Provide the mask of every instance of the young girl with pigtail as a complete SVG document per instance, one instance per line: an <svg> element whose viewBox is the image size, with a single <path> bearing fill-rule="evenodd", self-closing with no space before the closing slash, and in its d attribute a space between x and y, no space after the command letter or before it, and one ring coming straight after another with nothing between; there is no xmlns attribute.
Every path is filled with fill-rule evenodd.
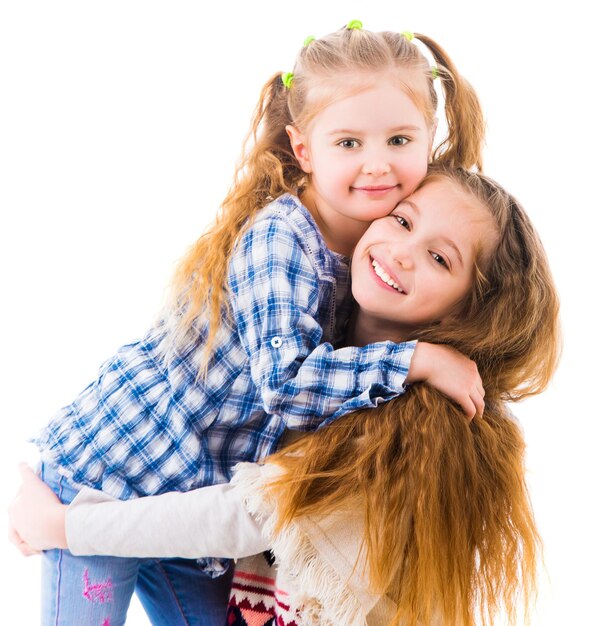
<svg viewBox="0 0 609 626"><path fill-rule="evenodd" d="M211 554L240 557L271 547L278 562L272 567L263 555L240 559L236 568L227 621L228 626L282 625L383 626L399 624L470 626L493 623L501 610L515 624L519 600L526 609L533 597L540 544L525 484L523 435L506 404L544 391L556 367L560 350L557 295L541 242L520 204L493 180L465 170L434 165L420 187L389 215L372 223L353 252L353 293L358 303L348 340L356 344L374 341L383 333L395 340L407 336L452 346L477 360L486 391L486 411L469 422L452 402L428 384L415 383L409 393L374 409L351 413L268 457L263 464L240 463L231 482L184 493L166 494L121 503L93 490L83 490L68 509L28 468L23 468L23 487L12 512L16 527L32 548L68 547L77 553L131 556ZM370 270L377 263L388 269L399 290L392 287ZM212 528L219 514L223 528Z"/></svg>
<svg viewBox="0 0 609 626"><path fill-rule="evenodd" d="M176 273L174 297L158 324L137 342L123 347L101 367L99 377L70 405L62 409L36 439L42 457L41 476L66 503L85 485L122 499L191 489L228 481L235 463L260 460L276 449L284 430L311 431L357 409L369 408L403 394L410 384L424 380L458 403L469 417L482 412L484 391L474 362L448 346L420 341L376 342L359 347L342 347L351 307L348 256L371 221L387 214L422 181L430 160L467 167L480 166L483 122L478 99L441 49L428 38L419 37L439 63L433 70L409 34L368 32L355 23L310 43L302 49L291 76L276 75L265 85L253 120L248 147L215 222L188 253ZM49 551L43 557L43 624L122 622L135 588L153 623L217 624L223 621L230 575L225 561L201 563L165 560L81 558L64 551ZM444 90L449 131L446 140L433 150L437 102L433 80L436 73ZM98 598L92 591L100 587L109 591Z"/></svg>

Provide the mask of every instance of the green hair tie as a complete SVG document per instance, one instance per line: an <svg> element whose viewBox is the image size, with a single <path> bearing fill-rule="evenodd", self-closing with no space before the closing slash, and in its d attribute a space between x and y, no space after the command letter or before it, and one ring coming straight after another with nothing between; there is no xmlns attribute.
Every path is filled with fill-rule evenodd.
<svg viewBox="0 0 609 626"><path fill-rule="evenodd" d="M284 72L281 76L282 81L284 85L289 90L291 86L294 78L294 74L291 72Z"/></svg>
<svg viewBox="0 0 609 626"><path fill-rule="evenodd" d="M351 30L360 30L364 27L363 26L362 22L359 20L352 20L347 24L346 29Z"/></svg>
<svg viewBox="0 0 609 626"><path fill-rule="evenodd" d="M400 34L403 36L409 41L412 41L414 38L414 33L413 33L409 31L404 31Z"/></svg>
<svg viewBox="0 0 609 626"><path fill-rule="evenodd" d="M432 66L431 68L431 72L432 78L433 79L435 80L439 75L439 71L437 67L436 66Z"/></svg>
<svg viewBox="0 0 609 626"><path fill-rule="evenodd" d="M305 47L307 46L315 40L315 37L311 35L311 36L306 37L303 43L304 48Z"/></svg>

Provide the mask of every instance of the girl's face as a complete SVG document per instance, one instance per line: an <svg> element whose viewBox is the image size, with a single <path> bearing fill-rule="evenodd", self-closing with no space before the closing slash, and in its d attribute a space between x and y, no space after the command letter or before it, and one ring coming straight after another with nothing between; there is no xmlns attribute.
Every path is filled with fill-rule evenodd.
<svg viewBox="0 0 609 626"><path fill-rule="evenodd" d="M454 182L443 177L426 184L397 206L390 214L372 223L355 248L352 261L352 286L353 294L360 307L360 313L382 323L388 333L403 336L411 329L441 321L454 311L472 287L475 263L478 253L491 250L496 238L496 229L491 215L483 205Z"/></svg>
<svg viewBox="0 0 609 626"><path fill-rule="evenodd" d="M398 88L391 80L382 78L374 87L332 103L315 116L304 134L291 125L287 128L295 154L303 170L310 174L310 184L303 199L307 208L331 230L350 229L356 224L361 228L354 243L372 220L388 214L395 205L414 190L425 176L433 139L433 130L428 128L424 117L411 98Z"/></svg>

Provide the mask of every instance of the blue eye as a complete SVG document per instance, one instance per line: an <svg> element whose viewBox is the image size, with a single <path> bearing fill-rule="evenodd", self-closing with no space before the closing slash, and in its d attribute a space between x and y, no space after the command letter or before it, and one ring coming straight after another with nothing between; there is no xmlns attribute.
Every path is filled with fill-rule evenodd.
<svg viewBox="0 0 609 626"><path fill-rule="evenodd" d="M406 145L410 143L410 139L404 136L396 136L389 139L388 144L394 146L401 146Z"/></svg>
<svg viewBox="0 0 609 626"><path fill-rule="evenodd" d="M358 146L359 144L358 140L352 139L345 139L340 141L337 145L347 149L352 149Z"/></svg>
<svg viewBox="0 0 609 626"><path fill-rule="evenodd" d="M407 219L400 215L395 215L393 216L398 223L399 224L405 228L410 231L411 230L411 226Z"/></svg>

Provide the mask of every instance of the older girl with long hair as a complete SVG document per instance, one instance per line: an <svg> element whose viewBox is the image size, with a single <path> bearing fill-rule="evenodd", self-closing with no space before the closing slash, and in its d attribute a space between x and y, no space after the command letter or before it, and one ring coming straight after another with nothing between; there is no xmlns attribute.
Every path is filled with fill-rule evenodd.
<svg viewBox="0 0 609 626"><path fill-rule="evenodd" d="M459 169L434 166L418 190L386 217L373 222L352 254L353 292L359 306L350 332L354 343L406 335L451 346L476 360L486 390L484 414L469 421L455 403L427 384L414 384L407 395L368 411L354 412L286 447L261 464L239 464L232 482L185 494L171 494L119 503L91 491L82 493L68 511L65 538L65 510L26 472L23 490L13 506L14 529L26 543L25 551L60 545L82 554L243 556L271 547L278 562L270 569L262 556L238 562L229 610L230 624L252 624L265 615L275 616L278 624L388 625L401 624L468 626L491 624L501 610L515 623L520 601L528 608L534 596L541 545L526 487L523 435L508 405L544 391L557 365L560 349L558 299L542 244L520 204L489 177ZM228 523L221 532L208 532L207 520L221 511ZM58 524L39 522L41 513Z"/></svg>

